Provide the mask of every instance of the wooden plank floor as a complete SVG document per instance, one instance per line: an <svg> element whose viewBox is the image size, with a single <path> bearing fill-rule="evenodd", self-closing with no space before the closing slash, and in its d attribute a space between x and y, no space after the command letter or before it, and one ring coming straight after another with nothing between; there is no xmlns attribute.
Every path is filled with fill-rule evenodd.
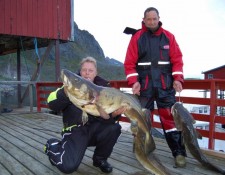
<svg viewBox="0 0 225 175"><path fill-rule="evenodd" d="M60 139L61 137L60 133L62 126L62 121L60 116L57 116L46 113L29 113L31 112L23 113L12 112L10 113L6 113L0 114L0 175L18 175L22 174L31 175L47 175L63 174L50 164L48 158L43 151L43 146L49 138L55 137ZM142 175L152 174L143 168L141 164L136 159L132 151L132 140L133 136L127 131L123 131L117 143L114 148L113 152L108 161L114 167L112 175L121 175L125 174ZM217 175L217 173L206 169L188 153L187 162L187 166L184 168L173 168L174 161L170 151L164 139L155 138L156 146L157 148L154 153L166 167L170 169L171 173L175 175ZM94 148L90 146L87 150L80 166L77 171L72 174L76 175L104 174L99 169L92 166L92 157ZM222 157L217 157L210 155L206 155L210 160L219 166L223 167L225 164L225 158L221 158L225 155L221 152Z"/></svg>

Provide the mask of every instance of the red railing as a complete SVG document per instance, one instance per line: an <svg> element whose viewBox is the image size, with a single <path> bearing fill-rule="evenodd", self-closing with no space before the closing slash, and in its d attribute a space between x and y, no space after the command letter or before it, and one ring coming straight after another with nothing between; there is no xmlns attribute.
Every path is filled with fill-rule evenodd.
<svg viewBox="0 0 225 175"><path fill-rule="evenodd" d="M37 84L36 82L36 87L37 103L37 111L40 112L41 112L42 107L43 108L49 108L47 104L47 98L50 93L51 92L62 86L62 83L60 82L38 82Z"/></svg>
<svg viewBox="0 0 225 175"><path fill-rule="evenodd" d="M185 80L184 85L184 89L180 95L181 96L177 96L177 100L183 102L184 104L203 105L209 106L210 111L209 114L191 113L195 119L195 120L209 122L209 130L201 129L197 129L203 137L209 138L208 147L210 149L214 149L215 143L215 139L225 140L225 132L218 132L215 128L215 124L218 123L225 125L225 114L222 112L221 114L217 114L218 109L225 109L225 101L223 93L225 89L225 80L217 80L214 79L210 80ZM48 108L47 102L47 98L50 92L59 87L62 86L62 83L56 82L39 82L36 84L37 98L37 111L41 113L41 108ZM127 85L127 81L111 81L111 86L119 89L124 88L131 88ZM155 122L152 117L152 126L156 128L162 128L160 123L156 121ZM194 91L202 92L202 97L196 97ZM193 94L185 96L185 91L193 91ZM126 118L121 118L122 121L130 121ZM157 109L155 109L153 114L158 114ZM218 94L220 94L220 98L218 98Z"/></svg>

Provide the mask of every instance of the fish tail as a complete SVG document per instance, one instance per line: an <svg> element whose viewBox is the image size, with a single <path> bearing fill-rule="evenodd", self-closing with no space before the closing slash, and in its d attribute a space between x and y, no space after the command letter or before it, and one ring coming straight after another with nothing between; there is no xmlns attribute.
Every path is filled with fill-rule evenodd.
<svg viewBox="0 0 225 175"><path fill-rule="evenodd" d="M155 156L156 155L152 153L152 155L151 153L148 157L149 162L151 162L151 163L154 168L151 169L153 173L163 175L171 175L170 170L166 167L162 165L163 164L159 162L161 161Z"/></svg>
<svg viewBox="0 0 225 175"><path fill-rule="evenodd" d="M155 157L153 152L149 154L146 154L145 152L146 150L145 146L147 145L143 145L143 143L145 144L141 138L140 135L140 131L136 137L134 137L134 152L138 161L142 164L142 166L148 170L152 173L158 175L170 175L170 173L168 169L161 164L157 157Z"/></svg>
<svg viewBox="0 0 225 175"><path fill-rule="evenodd" d="M206 168L207 167L210 169L222 174L225 175L225 170L209 162L207 162L204 164Z"/></svg>

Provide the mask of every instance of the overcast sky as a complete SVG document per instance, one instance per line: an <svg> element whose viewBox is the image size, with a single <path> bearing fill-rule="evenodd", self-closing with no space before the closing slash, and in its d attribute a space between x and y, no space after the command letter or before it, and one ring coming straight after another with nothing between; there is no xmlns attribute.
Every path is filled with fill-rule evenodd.
<svg viewBox="0 0 225 175"><path fill-rule="evenodd" d="M74 0L74 19L77 24L79 29L86 30L93 35L103 49L105 56L124 62L126 51L131 35L124 34L123 31L127 26L138 29L141 27L141 23L145 9L152 6L157 8L159 10L160 20L163 24L163 28L164 28L174 34L179 45L183 53L184 69L185 78L196 77L202 78L203 76L202 72L224 65L225 65L225 0L137 0Z"/></svg>

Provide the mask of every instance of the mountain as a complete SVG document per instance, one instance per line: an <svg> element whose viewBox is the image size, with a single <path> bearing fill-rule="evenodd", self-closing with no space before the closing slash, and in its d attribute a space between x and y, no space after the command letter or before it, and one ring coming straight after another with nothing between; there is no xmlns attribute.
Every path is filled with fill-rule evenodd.
<svg viewBox="0 0 225 175"><path fill-rule="evenodd" d="M90 56L94 57L97 61L98 70L98 74L102 77L108 80L125 80L125 76L123 67L123 63L118 61L113 58L106 57L101 47L92 34L85 30L80 30L75 22L74 25L74 32L75 40L74 42L62 43L60 45L60 69L67 69L77 73L81 59L85 57ZM27 50L29 51L21 50L21 81L29 81L35 70L37 66L38 56L34 50ZM15 53L0 57L0 80L16 80L17 70L17 59ZM37 81L55 81L55 49L52 49L49 55L41 68L41 71L38 77ZM44 54L46 48L38 48L39 57Z"/></svg>

